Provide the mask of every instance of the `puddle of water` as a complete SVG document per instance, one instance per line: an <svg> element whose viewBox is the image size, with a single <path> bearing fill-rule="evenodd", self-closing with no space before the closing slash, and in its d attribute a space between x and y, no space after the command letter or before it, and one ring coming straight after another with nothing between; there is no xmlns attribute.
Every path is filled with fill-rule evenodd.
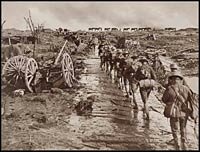
<svg viewBox="0 0 200 152"><path fill-rule="evenodd" d="M197 77L185 77L186 82L187 82L190 87L195 93L199 94L199 78Z"/></svg>
<svg viewBox="0 0 200 152"><path fill-rule="evenodd" d="M96 137L100 134L100 135L111 134L116 136L110 139L116 140L119 136L123 142L129 139L134 141L127 144L129 145L124 147L127 149L132 149L136 148L136 142L140 149L141 148L145 149L145 147L141 147L141 143L145 144L148 148L152 147L157 150L162 149L169 150L174 148L166 144L166 142L172 139L172 135L166 132L171 132L169 121L164 117L162 113L158 113L150 109L150 121L145 120L142 109L143 107L143 103L138 89L136 93L136 100L139 107L139 111L136 111L127 106L124 106L123 105L128 104L126 102L122 105L122 103L125 99L123 95L123 92L118 89L105 73L99 69L98 60L94 59L87 60L89 73L82 75L80 82L86 84L84 88L79 91L77 98L84 96L88 93L94 93L99 95L99 101L93 103L93 111L95 111L91 117L87 118L84 116L79 116L75 114L71 115L69 123L70 125L74 126L74 130L84 130L84 134L82 134L82 138L86 139L92 135ZM148 105L151 106L161 112L163 112L164 108L155 97L152 92L148 101ZM195 86L196 84L198 89L198 78L189 78L189 82L186 77L186 80L193 90L196 91ZM114 100L120 104L124 107L116 106L109 101ZM124 144L120 142L119 147L112 146L111 149L121 149ZM95 70L95 73L92 72Z"/></svg>

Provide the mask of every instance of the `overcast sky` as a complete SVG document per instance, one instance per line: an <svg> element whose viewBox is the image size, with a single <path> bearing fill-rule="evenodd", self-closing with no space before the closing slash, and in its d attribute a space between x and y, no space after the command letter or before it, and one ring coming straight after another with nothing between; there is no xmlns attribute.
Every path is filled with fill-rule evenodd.
<svg viewBox="0 0 200 152"><path fill-rule="evenodd" d="M120 27L118 28L127 27L146 27L146 26L162 28L167 27L185 28L190 27L198 27L198 2L99 2L92 2L1 2L2 12L2 21L5 20L4 28L28 29L24 17L28 17L28 11L31 11L32 18L35 24L39 24L43 23L46 27L54 29L59 28L57 27L67 28L71 30L88 29L88 27Z"/></svg>

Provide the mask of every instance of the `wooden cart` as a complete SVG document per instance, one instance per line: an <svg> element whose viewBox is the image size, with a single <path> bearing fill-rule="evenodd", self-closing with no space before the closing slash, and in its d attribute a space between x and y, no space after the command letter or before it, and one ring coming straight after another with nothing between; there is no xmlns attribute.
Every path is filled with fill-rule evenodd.
<svg viewBox="0 0 200 152"><path fill-rule="evenodd" d="M73 83L75 79L74 74L74 69L73 62L70 56L65 49L65 47L68 41L66 40L63 46L53 64L48 67L38 67L38 64L34 58L29 58L24 55L21 55L15 56L7 60L3 66L2 71L2 78L5 79L6 83L10 85L15 87L18 81L20 81L25 82L26 88L31 92L35 91L33 89L36 84L36 79L35 81L36 74L39 70L46 71L43 69L48 69L49 73L48 76L48 80L57 81L54 79L58 79L57 80L62 77L64 81L66 86L71 87L73 86Z"/></svg>

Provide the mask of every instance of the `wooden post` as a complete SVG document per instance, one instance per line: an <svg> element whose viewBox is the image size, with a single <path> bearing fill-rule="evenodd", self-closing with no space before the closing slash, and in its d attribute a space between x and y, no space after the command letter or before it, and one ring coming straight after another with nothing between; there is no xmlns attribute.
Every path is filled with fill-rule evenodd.
<svg viewBox="0 0 200 152"><path fill-rule="evenodd" d="M56 65L63 51L65 46L68 41L66 40L59 53L54 63L54 65Z"/></svg>
<svg viewBox="0 0 200 152"><path fill-rule="evenodd" d="M36 40L40 39L39 38L38 35L39 31L38 32L36 28L35 30L35 27L31 17L31 13L29 9L29 17L27 18L24 17L24 18L28 25L30 29L32 35L34 39L34 44L33 53L33 57L35 57L35 52L36 44ZM39 30L39 26L38 29Z"/></svg>
<svg viewBox="0 0 200 152"><path fill-rule="evenodd" d="M5 19L1 25L1 30L3 30L3 25L4 25L6 21Z"/></svg>

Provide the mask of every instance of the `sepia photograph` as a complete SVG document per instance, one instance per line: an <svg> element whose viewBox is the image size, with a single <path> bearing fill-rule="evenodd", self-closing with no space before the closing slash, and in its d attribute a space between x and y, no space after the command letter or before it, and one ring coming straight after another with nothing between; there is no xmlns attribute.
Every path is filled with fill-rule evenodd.
<svg viewBox="0 0 200 152"><path fill-rule="evenodd" d="M199 150L199 5L198 1L1 1L1 150L100 150L131 150L136 151L169 150Z"/></svg>

